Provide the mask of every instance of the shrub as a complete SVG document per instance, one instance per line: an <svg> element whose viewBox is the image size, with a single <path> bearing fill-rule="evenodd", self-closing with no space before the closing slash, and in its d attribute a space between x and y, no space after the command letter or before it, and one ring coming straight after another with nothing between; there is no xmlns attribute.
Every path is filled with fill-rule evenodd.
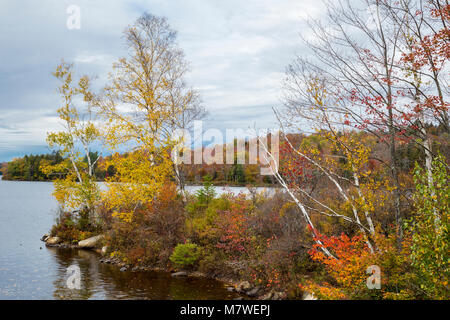
<svg viewBox="0 0 450 320"><path fill-rule="evenodd" d="M76 243L80 241L102 232L100 225L89 223L89 219L87 216L86 211L74 212L67 212L60 210L58 218L56 219L56 223L52 227L51 232L50 232L52 236L57 236L61 238L63 242Z"/></svg>
<svg viewBox="0 0 450 320"><path fill-rule="evenodd" d="M212 177L208 175L207 175L203 177L204 182L203 184L203 188L202 188L196 192L196 194L198 201L202 204L209 204L210 201L215 198L216 194L214 187L212 183Z"/></svg>
<svg viewBox="0 0 450 320"><path fill-rule="evenodd" d="M211 201L206 208L192 212L190 218L186 222L187 231L192 242L205 246L209 244L217 243L218 239L218 229L216 223L220 213L229 209L232 201L229 195L223 195L219 198L216 198Z"/></svg>
<svg viewBox="0 0 450 320"><path fill-rule="evenodd" d="M210 246L210 248L204 249L202 253L202 257L199 262L199 271L212 277L217 276L223 276L228 277L233 271L229 269L231 268L226 264L227 260L227 256L223 252L216 249Z"/></svg>
<svg viewBox="0 0 450 320"><path fill-rule="evenodd" d="M216 192L213 184L212 183L212 178L208 175L203 177L204 182L203 183L203 187L196 191L189 202L186 208L187 212L192 216L194 216L200 212L203 212L208 206L216 197Z"/></svg>
<svg viewBox="0 0 450 320"><path fill-rule="evenodd" d="M170 258L173 263L179 267L184 268L189 268L193 266L198 262L202 255L202 250L198 245L191 243L187 243L183 244L178 244L175 248Z"/></svg>
<svg viewBox="0 0 450 320"><path fill-rule="evenodd" d="M249 223L250 212L253 210L251 201L247 200L243 194L240 194L234 198L229 210L220 213L217 219L217 226L220 230L219 242L217 243L216 247L224 251L232 260L236 260L240 258L248 258L254 248L254 241L255 237L253 236L248 221Z"/></svg>
<svg viewBox="0 0 450 320"><path fill-rule="evenodd" d="M169 262L170 255L172 254L174 247L185 239L184 235L185 217L183 203L177 193L175 184L167 183L162 189L158 198L154 200L151 204L136 210L132 216L131 220L125 221L117 217L114 217L111 212L107 213L102 213L102 217L108 230L106 240L108 246L121 253L122 260L127 263L134 265L157 267L165 268Z"/></svg>
<svg viewBox="0 0 450 320"><path fill-rule="evenodd" d="M411 269L409 257L411 246L410 235L405 233L401 248L397 248L395 235L386 236L379 234L374 235L374 239L378 249L375 253L370 253L362 235L357 235L351 238L344 234L329 237L322 235L318 236L324 246L332 252L336 258L327 257L320 249L320 245L314 245L313 249L309 252L313 260L321 262L325 268L332 281L324 281L319 284L315 281L305 281L306 285L300 283L300 288L308 292L312 292L320 299L412 299L423 298L417 290L416 279ZM366 287L367 276L366 269L372 265L380 266L381 273L381 290L371 290Z"/></svg>

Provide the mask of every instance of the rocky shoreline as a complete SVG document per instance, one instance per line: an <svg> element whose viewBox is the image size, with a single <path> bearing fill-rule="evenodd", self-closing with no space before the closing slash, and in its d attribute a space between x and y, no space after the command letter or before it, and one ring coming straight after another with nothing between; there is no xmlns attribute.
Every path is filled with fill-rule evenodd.
<svg viewBox="0 0 450 320"><path fill-rule="evenodd" d="M263 300L283 300L287 298L287 292L272 290L268 292L259 286L254 286L247 281L239 281L227 278L217 277L212 277L206 274L197 271L193 272L185 271L176 271L162 268L139 266L131 267L133 266L128 265L116 258L110 258L104 257L100 259L100 263L115 265L123 272L128 271L134 272L145 271L170 272L172 277L198 277L210 279L222 282L226 285L226 289L231 292L235 292L241 295L244 295L252 299ZM58 237L52 237L46 233L41 239L47 247L52 247L89 250L97 252L103 256L106 254L107 248L99 246L104 236L100 235L83 240L76 244L71 244L65 243ZM315 300L312 294L305 294L302 300ZM242 297L238 298L238 300L245 299Z"/></svg>

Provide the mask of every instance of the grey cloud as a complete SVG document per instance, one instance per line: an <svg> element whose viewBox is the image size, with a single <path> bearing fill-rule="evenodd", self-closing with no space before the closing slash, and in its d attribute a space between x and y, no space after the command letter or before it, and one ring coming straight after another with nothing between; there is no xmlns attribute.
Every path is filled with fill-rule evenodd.
<svg viewBox="0 0 450 320"><path fill-rule="evenodd" d="M278 103L280 84L284 68L300 50L298 34L302 28L301 18L308 12L317 16L319 9L315 0L250 0L246 1L190 0L136 0L132 1L44 0L39 1L29 0L14 1L0 0L0 112L2 117L0 128L0 161L34 150L45 150L45 132L58 129L55 112L60 100L56 93L57 83L50 74L61 59L76 63L76 70L81 74L98 75L97 86L102 86L113 60L126 54L122 39L122 30L145 11L168 17L170 25L179 32L179 45L184 49L192 71L188 78L189 84L199 89L206 107L211 115L208 123L219 128L234 127L246 127L256 122L259 127L270 127L274 120L270 107ZM81 30L70 30L66 29L67 7L73 4L81 7Z"/></svg>

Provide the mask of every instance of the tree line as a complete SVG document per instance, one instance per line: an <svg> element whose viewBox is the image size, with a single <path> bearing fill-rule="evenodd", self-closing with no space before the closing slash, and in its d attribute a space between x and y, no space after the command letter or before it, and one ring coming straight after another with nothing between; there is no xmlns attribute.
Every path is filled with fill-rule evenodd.
<svg viewBox="0 0 450 320"><path fill-rule="evenodd" d="M44 172L43 168L50 165L54 166L63 164L67 159L61 156L60 152L54 150L52 153L36 155L30 154L20 158L16 158L8 162L2 163L0 165L0 171L3 180L20 181L52 181L56 179L60 179L65 177L66 172L53 172L51 175ZM114 175L114 168L104 168L100 165L103 161L103 158L94 169L97 181L102 181L109 175ZM97 156L96 151L90 155L93 156ZM82 161L87 162L86 158Z"/></svg>

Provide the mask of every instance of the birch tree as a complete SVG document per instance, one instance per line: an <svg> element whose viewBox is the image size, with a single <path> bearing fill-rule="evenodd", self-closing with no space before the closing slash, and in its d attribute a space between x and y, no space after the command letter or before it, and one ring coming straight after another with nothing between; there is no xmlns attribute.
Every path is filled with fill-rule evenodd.
<svg viewBox="0 0 450 320"><path fill-rule="evenodd" d="M56 110L64 130L57 132L51 132L47 134L47 143L52 148L56 148L66 160L60 164L43 166L42 170L47 174L58 173L66 177L55 180L55 196L61 205L63 209L79 210L88 215L93 214L99 197L99 192L94 173L99 156L93 157L94 153L91 152L92 145L99 140L100 133L96 125L91 103L94 95L91 90L90 78L86 76L81 77L74 83L73 65L62 62L56 69L53 74L61 83L58 92L62 98L62 106Z"/></svg>
<svg viewBox="0 0 450 320"><path fill-rule="evenodd" d="M362 130L374 136L386 145L389 151L389 159L379 159L390 169L393 186L393 211L396 221L398 242L402 239L402 221L407 200L399 178L400 166L398 155L399 145L406 141L413 141L426 153L426 161L429 171L433 152L426 130L427 123L440 123L445 128L448 121L448 105L442 83L446 82L442 74L448 53L448 34L446 27L448 15L444 1L430 1L432 8L425 9L425 2L416 1L367 0L356 3L347 0L337 1L326 1L327 9L325 20L308 21L310 35L303 36L303 42L310 51L311 57L299 56L287 67L287 76L284 85L284 108L282 114L286 124L302 119L316 124L323 120L323 113L327 114L326 125ZM307 82L311 79L318 79L329 95L335 98L332 104L311 108Z"/></svg>
<svg viewBox="0 0 450 320"><path fill-rule="evenodd" d="M188 67L183 54L176 41L176 32L171 29L166 19L144 13L133 25L126 28L124 32L125 40L129 55L120 59L114 64L109 83L95 101L96 106L106 121L105 130L106 140L110 148L115 154L108 163L117 169L116 177L110 179L109 190L105 198L118 213L124 215L126 220L130 220L135 211L150 203L157 195L162 185L174 177L183 193L184 181L179 167L170 157L171 151L177 143L173 136L176 128L188 128L193 118L202 116L203 112L197 92L187 86L184 80ZM117 153L121 148L130 150L125 157Z"/></svg>

